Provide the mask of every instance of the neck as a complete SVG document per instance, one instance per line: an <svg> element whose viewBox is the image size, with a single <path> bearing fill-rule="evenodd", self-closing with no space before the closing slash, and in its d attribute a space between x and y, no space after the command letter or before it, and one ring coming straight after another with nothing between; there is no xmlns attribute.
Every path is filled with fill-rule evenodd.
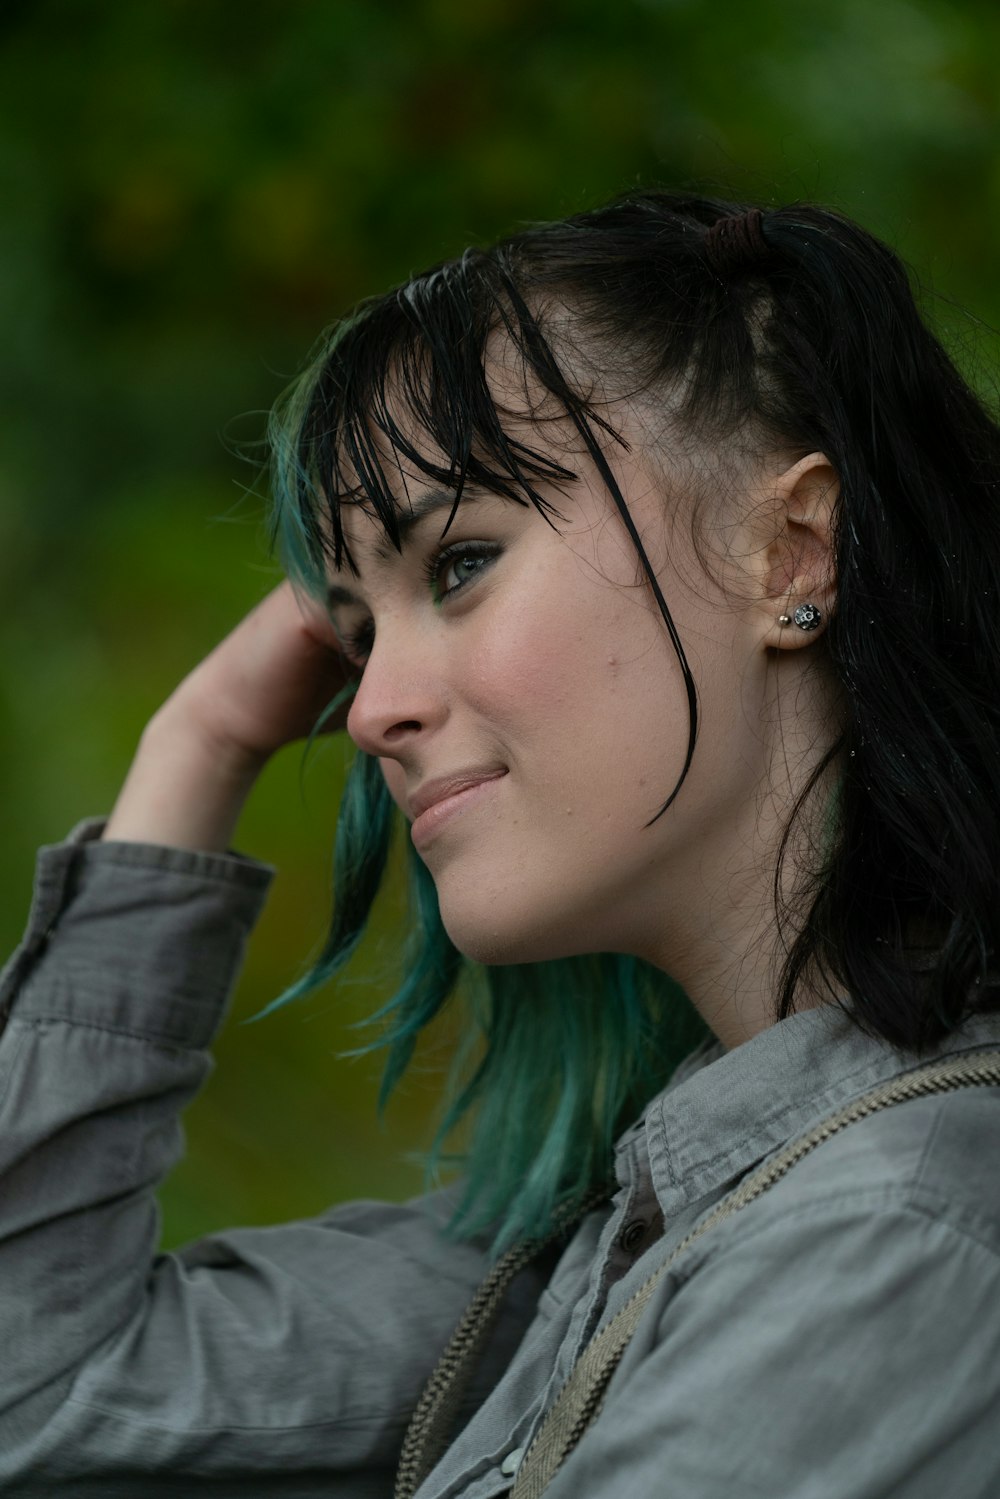
<svg viewBox="0 0 1000 1499"><path fill-rule="evenodd" d="M808 713L797 720L794 736L776 737L755 794L745 795L738 806L726 807L707 837L699 839L683 875L673 886L688 893L661 947L646 955L681 984L711 1030L729 1050L775 1023L783 966L792 943L799 934L811 902L807 895L809 877L826 858L832 807L839 771L836 760L822 773L792 824L792 814L821 753L834 737L830 724ZM830 1000L831 995L808 965L796 990L795 1008L805 1009ZM782 853L783 834L791 822L791 830Z"/></svg>

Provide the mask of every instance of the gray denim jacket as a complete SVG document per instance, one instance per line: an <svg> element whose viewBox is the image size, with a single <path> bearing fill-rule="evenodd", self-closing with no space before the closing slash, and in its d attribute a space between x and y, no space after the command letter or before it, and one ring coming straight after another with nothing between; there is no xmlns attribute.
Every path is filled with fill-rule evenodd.
<svg viewBox="0 0 1000 1499"><path fill-rule="evenodd" d="M402 1436L420 1389L487 1266L482 1244L449 1244L438 1232L449 1205L443 1193L403 1205L353 1202L307 1222L214 1235L174 1254L157 1254L154 1189L180 1152L178 1113L204 1080L212 1038L270 875L266 867L238 858L95 840L91 823L64 844L42 851L29 929L0 982L0 1433L0 1493L12 1496L258 1496L262 1499L388 1499ZM704 1237L663 1280L610 1386L602 1412L550 1487L554 1499L996 1499L1000 1492L1000 1089L978 1089L899 1105L830 1139L761 1199ZM520 1455L592 1331L616 1311L715 1202L753 1166L842 1102L914 1064L828 1010L794 1016L727 1054L712 1046L690 1061L618 1144L618 1195L583 1220L555 1265L526 1270L515 1283L466 1401L462 1426L419 1499L489 1499L509 1488ZM998 1017L967 1025L946 1051L1000 1042Z"/></svg>

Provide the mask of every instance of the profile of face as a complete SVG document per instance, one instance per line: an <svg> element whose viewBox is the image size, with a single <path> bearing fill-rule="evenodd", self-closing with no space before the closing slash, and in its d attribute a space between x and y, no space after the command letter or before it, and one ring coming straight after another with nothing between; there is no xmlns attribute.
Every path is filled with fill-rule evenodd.
<svg viewBox="0 0 1000 1499"><path fill-rule="evenodd" d="M805 526L789 551L787 535L765 547L748 520L727 527L725 549L741 559L737 592L732 568L706 569L692 540L689 498L669 486L638 444L614 457L616 478L677 625L699 693L699 737L692 766L674 803L658 817L680 774L688 745L689 711L682 669L622 518L601 478L581 461L577 480L552 499L561 517L551 523L532 506L475 490L465 494L443 536L455 498L416 474L402 474L403 551L388 546L378 523L360 507L346 507L342 521L359 573L333 576L330 600L338 633L363 672L346 725L356 745L379 760L389 789L411 824L411 840L435 880L444 926L460 952L487 963L529 962L587 952L614 951L645 957L683 978L686 954L696 954L705 929L760 871L755 861L778 740L787 763L790 725L776 722L776 659L804 659L797 640L776 622L796 585ZM797 465L781 459L763 467L740 509L773 520L782 493L806 509L831 476L819 454Z"/></svg>

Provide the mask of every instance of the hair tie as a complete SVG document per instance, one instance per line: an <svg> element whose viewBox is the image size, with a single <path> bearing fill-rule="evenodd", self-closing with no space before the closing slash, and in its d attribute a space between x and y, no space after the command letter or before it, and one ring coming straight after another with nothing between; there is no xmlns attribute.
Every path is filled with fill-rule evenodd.
<svg viewBox="0 0 1000 1499"><path fill-rule="evenodd" d="M764 236L762 225L763 212L755 207L742 213L723 216L710 227L703 242L706 258L716 274L726 275L736 270L750 267L766 258L771 250Z"/></svg>

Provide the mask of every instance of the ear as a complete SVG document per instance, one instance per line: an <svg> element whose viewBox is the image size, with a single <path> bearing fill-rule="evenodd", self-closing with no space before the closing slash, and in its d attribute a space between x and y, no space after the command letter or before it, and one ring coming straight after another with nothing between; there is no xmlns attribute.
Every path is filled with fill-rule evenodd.
<svg viewBox="0 0 1000 1499"><path fill-rule="evenodd" d="M804 647L819 637L829 620L836 601L836 581L832 539L833 519L839 497L839 479L824 453L812 452L779 475L769 489L770 506L762 507L762 513L770 513L770 534L754 558L759 582L758 603L763 631L760 644L785 650ZM794 620L796 609L809 604L819 611L819 623L802 629Z"/></svg>

